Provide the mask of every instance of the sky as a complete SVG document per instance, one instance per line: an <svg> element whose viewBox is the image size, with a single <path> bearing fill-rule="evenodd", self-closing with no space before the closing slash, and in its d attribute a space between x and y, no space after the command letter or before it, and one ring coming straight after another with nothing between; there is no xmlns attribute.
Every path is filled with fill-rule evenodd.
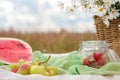
<svg viewBox="0 0 120 80"><path fill-rule="evenodd" d="M0 0L0 30L4 30L8 31L12 26L12 29L16 31L16 32L20 31L21 32L55 32L59 32L63 29L68 30L66 31L73 32L82 33L88 31L96 32L94 24L92 17L92 15L83 11L80 12L79 15L71 15L61 10L57 5L58 0Z"/></svg>

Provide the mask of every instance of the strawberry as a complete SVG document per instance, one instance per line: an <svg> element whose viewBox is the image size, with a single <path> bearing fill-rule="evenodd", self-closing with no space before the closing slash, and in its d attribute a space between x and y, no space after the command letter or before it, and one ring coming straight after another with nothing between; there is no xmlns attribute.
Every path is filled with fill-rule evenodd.
<svg viewBox="0 0 120 80"><path fill-rule="evenodd" d="M83 64L86 65L90 65L95 63L96 62L94 56L94 54L89 55L87 58L84 59Z"/></svg>
<svg viewBox="0 0 120 80"><path fill-rule="evenodd" d="M83 65L89 65L89 62L88 58L85 58L83 62Z"/></svg>
<svg viewBox="0 0 120 80"><path fill-rule="evenodd" d="M98 52L94 54L94 57L96 61L102 58L102 53L100 52Z"/></svg>
<svg viewBox="0 0 120 80"><path fill-rule="evenodd" d="M94 62L95 61L94 54L92 54L88 56L89 62Z"/></svg>
<svg viewBox="0 0 120 80"><path fill-rule="evenodd" d="M98 61L99 65L103 66L105 63L105 62L104 58L100 58Z"/></svg>

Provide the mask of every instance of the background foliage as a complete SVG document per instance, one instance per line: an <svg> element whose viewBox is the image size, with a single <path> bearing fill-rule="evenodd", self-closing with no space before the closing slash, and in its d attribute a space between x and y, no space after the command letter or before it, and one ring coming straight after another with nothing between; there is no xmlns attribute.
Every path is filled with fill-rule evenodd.
<svg viewBox="0 0 120 80"><path fill-rule="evenodd" d="M81 33L70 33L64 30L63 30L59 33L50 32L48 33L23 33L17 32L17 33L12 30L8 30L10 31L1 31L0 33L0 37L8 37L21 39L27 42L32 47L33 51L38 50L42 51L40 52L53 53L61 53L68 52L73 50L77 50L79 49L79 45L82 41L91 40L96 40L97 38L96 39L96 34L91 32Z"/></svg>

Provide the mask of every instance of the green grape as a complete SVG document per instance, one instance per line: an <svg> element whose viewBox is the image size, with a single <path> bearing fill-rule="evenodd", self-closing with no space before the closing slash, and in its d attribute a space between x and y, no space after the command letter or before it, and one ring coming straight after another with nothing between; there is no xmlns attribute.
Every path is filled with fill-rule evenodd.
<svg viewBox="0 0 120 80"><path fill-rule="evenodd" d="M46 66L45 68L47 72L48 71L49 72L49 76L55 76L57 73L57 68L55 67L50 67Z"/></svg>
<svg viewBox="0 0 120 80"><path fill-rule="evenodd" d="M22 65L24 62L25 64L25 60L24 59L20 59L18 62L18 64Z"/></svg>
<svg viewBox="0 0 120 80"><path fill-rule="evenodd" d="M33 65L35 66L32 66L30 70L30 74L44 74L45 72L45 67L43 66Z"/></svg>
<svg viewBox="0 0 120 80"><path fill-rule="evenodd" d="M57 68L55 67L53 67L49 68L55 72L57 72Z"/></svg>
<svg viewBox="0 0 120 80"><path fill-rule="evenodd" d="M51 76L55 76L56 75L54 71L53 70L49 70L49 75Z"/></svg>
<svg viewBox="0 0 120 80"><path fill-rule="evenodd" d="M27 63L30 65L30 69L33 65L34 67L34 63L32 62Z"/></svg>
<svg viewBox="0 0 120 80"><path fill-rule="evenodd" d="M10 68L12 69L16 68L14 69L18 69L20 66L20 64L10 64Z"/></svg>
<svg viewBox="0 0 120 80"><path fill-rule="evenodd" d="M30 65L27 63L25 63L21 65L18 70L17 73L21 74L26 75L30 73Z"/></svg>
<svg viewBox="0 0 120 80"><path fill-rule="evenodd" d="M20 66L20 64L10 64L9 67L10 65L10 70L11 72L15 72L16 73Z"/></svg>
<svg viewBox="0 0 120 80"><path fill-rule="evenodd" d="M48 76L50 76L49 72L46 71L46 73L45 71L43 75Z"/></svg>

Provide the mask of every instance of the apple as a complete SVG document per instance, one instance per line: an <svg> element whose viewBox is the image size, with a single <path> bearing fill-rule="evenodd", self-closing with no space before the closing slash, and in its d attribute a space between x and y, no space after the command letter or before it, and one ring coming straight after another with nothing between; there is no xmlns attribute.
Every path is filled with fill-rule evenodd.
<svg viewBox="0 0 120 80"><path fill-rule="evenodd" d="M18 70L17 73L21 74L26 75L30 73L30 65L27 63L25 63L21 65Z"/></svg>

